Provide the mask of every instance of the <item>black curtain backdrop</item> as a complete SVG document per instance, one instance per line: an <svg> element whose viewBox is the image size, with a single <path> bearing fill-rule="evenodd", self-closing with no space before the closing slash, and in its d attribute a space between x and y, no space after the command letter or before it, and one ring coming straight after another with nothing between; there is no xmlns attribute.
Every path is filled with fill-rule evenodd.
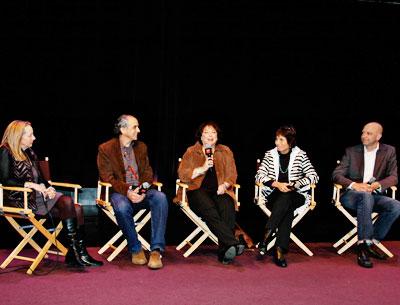
<svg viewBox="0 0 400 305"><path fill-rule="evenodd" d="M241 208L237 221L257 241L267 219L253 202L256 158L262 158L266 150L274 148L274 132L281 124L292 123L298 131L298 145L307 152L320 176L317 192L317 208L298 225L297 230L303 241L334 241L350 228L346 220L331 204L332 185L330 181L331 172L347 146L359 143L362 126L373 119L384 125L383 142L399 147L400 141L397 134L399 114L400 6L384 3L349 1L302 1L295 3L276 1L158 1L134 2L109 1L3 1L4 23L1 40L1 85L0 128L2 132L12 119L31 120L37 139L33 147L39 155L50 157L54 179L79 183L85 187L96 187L98 177L96 163L97 146L111 137L114 121L121 113L131 113L138 117L141 130L140 138L148 144L153 167L171 202L167 241L174 245L186 236L191 228L184 216L172 203L178 159L194 141L195 129L203 121L212 119L219 123L223 131L220 142L230 146L235 155L239 175ZM387 238L398 240L400 224L398 220Z"/></svg>

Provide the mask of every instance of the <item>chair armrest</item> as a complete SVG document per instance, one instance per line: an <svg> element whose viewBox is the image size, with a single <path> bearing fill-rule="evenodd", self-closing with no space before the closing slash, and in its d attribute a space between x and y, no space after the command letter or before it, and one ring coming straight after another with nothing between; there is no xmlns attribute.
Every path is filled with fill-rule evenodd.
<svg viewBox="0 0 400 305"><path fill-rule="evenodd" d="M28 209L28 193L32 192L32 189L29 188L19 187L4 186L0 184L0 208L1 210L6 209L10 211L14 209L17 209L17 211L21 212L22 209L24 214L28 214L32 213L32 209ZM24 207L23 209L17 208L3 208L4 204L4 194L3 192L4 190L11 191L23 192L24 194Z"/></svg>
<svg viewBox="0 0 400 305"><path fill-rule="evenodd" d="M0 185L0 188L4 190L10 191L27 192L29 193L32 192L32 189L28 188L20 187L12 187L4 186Z"/></svg>
<svg viewBox="0 0 400 305"><path fill-rule="evenodd" d="M315 194L316 185L315 184L311 184L310 186L311 190L311 197L310 206L310 210L312 210L316 207Z"/></svg>
<svg viewBox="0 0 400 305"><path fill-rule="evenodd" d="M338 184L335 183L334 185L334 189L335 188L339 190L340 190L344 187L342 185Z"/></svg>
<svg viewBox="0 0 400 305"><path fill-rule="evenodd" d="M396 195L397 187L395 186L391 186L390 188L392 192L391 196L393 200L394 199L396 198Z"/></svg>
<svg viewBox="0 0 400 305"><path fill-rule="evenodd" d="M78 184L74 184L61 182L55 182L49 181L49 184L52 186L63 187L67 188L80 189L82 188L82 186Z"/></svg>
<svg viewBox="0 0 400 305"><path fill-rule="evenodd" d="M105 187L112 187L111 183L99 181L98 180L98 184Z"/></svg>
<svg viewBox="0 0 400 305"><path fill-rule="evenodd" d="M176 182L176 185L183 188L184 189L188 189L189 186L187 184L180 182Z"/></svg>
<svg viewBox="0 0 400 305"><path fill-rule="evenodd" d="M178 194L178 189L181 188L182 188L182 199L180 203L185 206L187 205L186 198L186 190L187 190L189 186L186 184L179 181L181 180L177 179L176 184L176 194Z"/></svg>
<svg viewBox="0 0 400 305"><path fill-rule="evenodd" d="M52 186L67 188L71 188L74 189L74 204L77 204L78 202L78 189L79 189L83 188L79 185L77 184L66 183L60 182L55 182L49 181L49 184Z"/></svg>
<svg viewBox="0 0 400 305"><path fill-rule="evenodd" d="M241 186L238 184L233 184L232 186L234 190L235 194L235 197L237 204L238 209L240 205L239 198L239 194L238 192Z"/></svg>
<svg viewBox="0 0 400 305"><path fill-rule="evenodd" d="M107 182L99 181L98 180L97 195L96 201L99 200L105 202L109 202L109 190L112 186L112 184ZM104 199L106 200L101 200L102 187L105 187L105 194Z"/></svg>
<svg viewBox="0 0 400 305"><path fill-rule="evenodd" d="M332 201L335 205L337 207L341 206L340 199L340 193L343 188L343 186L339 184L335 183L334 182L333 190Z"/></svg>
<svg viewBox="0 0 400 305"><path fill-rule="evenodd" d="M161 189L163 185L161 182L153 182L152 184L156 186L157 186L158 191L161 191Z"/></svg>

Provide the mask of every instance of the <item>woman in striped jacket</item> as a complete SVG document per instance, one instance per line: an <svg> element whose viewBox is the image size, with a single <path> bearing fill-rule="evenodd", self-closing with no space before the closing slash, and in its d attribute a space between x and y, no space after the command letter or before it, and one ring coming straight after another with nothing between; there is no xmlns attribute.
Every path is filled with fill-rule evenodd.
<svg viewBox="0 0 400 305"><path fill-rule="evenodd" d="M267 245L272 239L272 235L276 232L276 238L275 247L273 253L273 260L275 264L281 267L288 267L284 255L288 251L290 233L295 210L310 200L308 192L311 184L317 183L319 178L315 170L305 152L296 146L296 132L294 128L290 126L283 126L276 131L275 148L267 151L256 175L256 181L261 182L264 186L262 193L267 203L272 206L271 215L266 225L263 239L259 245L259 252L261 256L265 256Z"/></svg>

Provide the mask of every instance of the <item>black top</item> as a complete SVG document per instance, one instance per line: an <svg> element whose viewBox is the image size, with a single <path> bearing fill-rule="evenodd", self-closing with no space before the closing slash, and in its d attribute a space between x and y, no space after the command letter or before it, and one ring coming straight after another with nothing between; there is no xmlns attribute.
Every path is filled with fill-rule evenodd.
<svg viewBox="0 0 400 305"><path fill-rule="evenodd" d="M287 154L281 154L278 150L279 158L279 169L278 182L289 182L288 171L290 169L288 169L290 158L291 150L291 148ZM271 188L274 181L275 180L270 180L266 182L265 185Z"/></svg>
<svg viewBox="0 0 400 305"><path fill-rule="evenodd" d="M208 169L204 178L201 185L201 188L212 194L216 194L218 187L218 182L214 167Z"/></svg>
<svg viewBox="0 0 400 305"><path fill-rule="evenodd" d="M289 182L288 172L289 168L288 169L290 158L290 156L291 150L286 154L282 154L278 152L279 154L279 172L278 181L281 182Z"/></svg>

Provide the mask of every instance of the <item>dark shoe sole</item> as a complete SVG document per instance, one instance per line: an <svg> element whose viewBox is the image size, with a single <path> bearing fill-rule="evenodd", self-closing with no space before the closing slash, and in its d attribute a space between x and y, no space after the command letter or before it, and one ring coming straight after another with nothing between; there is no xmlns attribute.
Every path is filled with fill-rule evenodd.
<svg viewBox="0 0 400 305"><path fill-rule="evenodd" d="M372 262L369 263L371 264L361 262L360 260L357 260L359 266L363 267L364 268L372 268L373 266Z"/></svg>

